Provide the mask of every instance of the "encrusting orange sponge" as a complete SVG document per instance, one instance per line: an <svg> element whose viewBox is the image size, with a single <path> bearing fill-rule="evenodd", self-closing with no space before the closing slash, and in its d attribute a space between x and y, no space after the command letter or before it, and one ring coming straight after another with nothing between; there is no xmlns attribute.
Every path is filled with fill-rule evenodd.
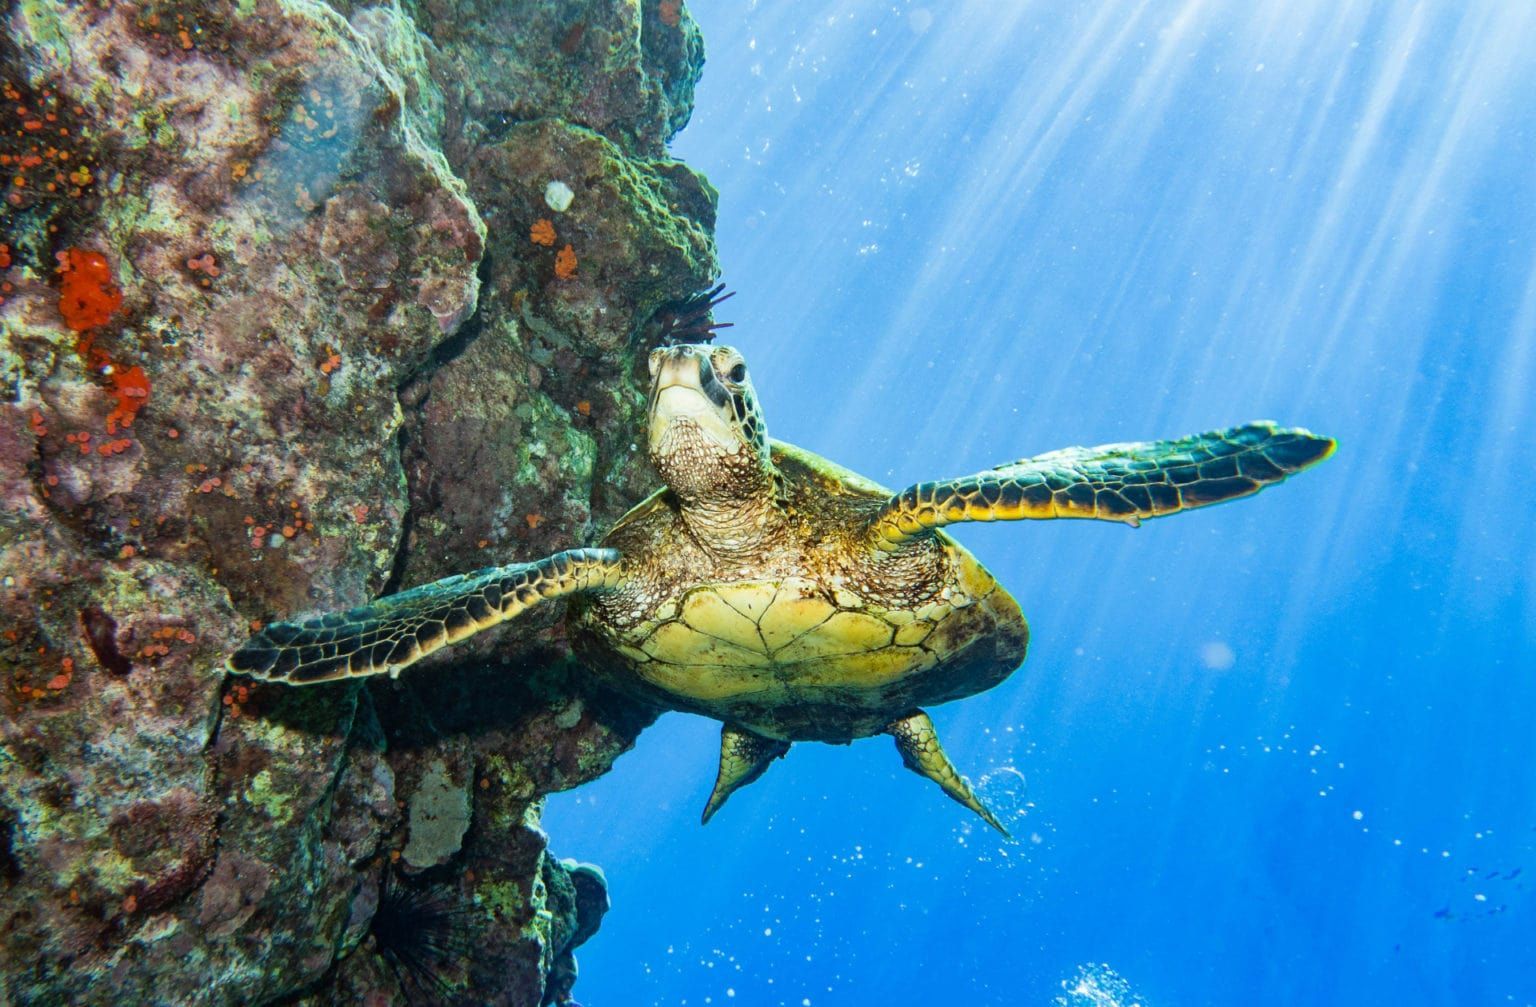
<svg viewBox="0 0 1536 1007"><path fill-rule="evenodd" d="M562 280L568 280L574 277L577 270L578 260L572 245L566 244L556 255L554 270L556 277Z"/></svg>
<svg viewBox="0 0 1536 1007"><path fill-rule="evenodd" d="M111 269L105 257L97 252L71 248L58 254L59 270L62 276L59 309L68 328L80 332L105 324L122 305L122 293L113 281Z"/></svg>

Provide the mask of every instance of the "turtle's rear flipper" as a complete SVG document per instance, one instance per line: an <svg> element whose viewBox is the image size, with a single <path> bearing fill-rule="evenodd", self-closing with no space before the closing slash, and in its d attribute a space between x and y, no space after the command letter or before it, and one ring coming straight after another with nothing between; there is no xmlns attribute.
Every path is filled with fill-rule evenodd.
<svg viewBox="0 0 1536 1007"><path fill-rule="evenodd" d="M1118 521L1136 526L1141 520L1250 495L1327 458L1335 450L1335 441L1298 428L1281 428L1268 421L1255 422L1177 439L1058 450L959 479L917 484L892 497L870 521L869 531L877 546L888 551L933 529L961 521L1079 518Z"/></svg>
<svg viewBox="0 0 1536 1007"><path fill-rule="evenodd" d="M614 549L575 549L531 563L495 567L439 580L344 612L331 613L305 621L273 623L252 636L226 663L229 671L297 685L385 673L394 674L423 657L476 632L512 618L544 600L615 586L619 575L620 554Z"/></svg>
<svg viewBox="0 0 1536 1007"><path fill-rule="evenodd" d="M735 791L759 778L773 760L785 756L790 746L788 742L764 737L731 724L725 724L722 729L720 764L716 782L701 819L706 824Z"/></svg>
<svg viewBox="0 0 1536 1007"><path fill-rule="evenodd" d="M931 719L924 711L917 710L890 723L886 729L894 738L905 765L913 771L936 782L951 798L973 811L1006 838L1011 839L1011 835L996 817L976 796L966 778L960 775L948 758L939 741Z"/></svg>

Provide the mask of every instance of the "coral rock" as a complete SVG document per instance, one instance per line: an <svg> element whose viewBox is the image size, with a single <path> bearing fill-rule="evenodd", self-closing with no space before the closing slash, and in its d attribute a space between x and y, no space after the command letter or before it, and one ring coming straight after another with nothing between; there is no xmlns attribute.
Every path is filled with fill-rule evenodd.
<svg viewBox="0 0 1536 1007"><path fill-rule="evenodd" d="M541 796L602 774L653 714L587 688L550 627L485 640L420 679L293 691L224 676L222 661L259 622L358 603L389 586L585 542L649 484L627 440L641 408L631 346L651 311L714 278L713 190L661 151L686 118L703 51L686 10L664 23L652 4L441 0L363 7L339 0L150 0L139 4L20 4L6 12L0 69L7 109L47 106L61 131L48 145L6 122L0 146L23 157L68 155L68 183L45 199L29 173L0 214L0 365L9 386L0 423L0 1001L15 1003L402 1003L406 995L367 939L386 869L424 871L477 910L477 967L445 975L484 1004L536 1004L569 994L571 949L595 927L593 879L554 860L537 822ZM555 178L577 190L560 223L580 267L558 280L555 248L528 240Z"/></svg>

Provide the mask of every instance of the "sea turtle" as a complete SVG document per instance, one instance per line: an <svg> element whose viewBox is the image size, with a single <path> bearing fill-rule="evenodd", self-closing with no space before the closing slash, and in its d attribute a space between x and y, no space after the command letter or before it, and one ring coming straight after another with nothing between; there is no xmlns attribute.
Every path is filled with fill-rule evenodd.
<svg viewBox="0 0 1536 1007"><path fill-rule="evenodd" d="M432 652L554 599L569 600L567 627L579 658L608 684L655 706L698 713L723 722L719 774L702 816L706 823L736 789L756 779L796 741L847 742L882 733L892 735L905 763L1006 835L1006 830L950 762L923 707L975 695L1000 683L1022 663L1029 633L1018 603L966 549L938 529L960 521L1091 518L1137 525L1142 520L1251 494L1329 456L1333 440L1262 421L1178 439L1058 450L971 475L892 491L803 449L769 438L745 360L734 347L707 344L714 328L695 305L669 341L649 355L648 455L665 485L622 517L595 546L442 579L350 610L264 627L228 660L230 671L296 685L400 671Z"/></svg>

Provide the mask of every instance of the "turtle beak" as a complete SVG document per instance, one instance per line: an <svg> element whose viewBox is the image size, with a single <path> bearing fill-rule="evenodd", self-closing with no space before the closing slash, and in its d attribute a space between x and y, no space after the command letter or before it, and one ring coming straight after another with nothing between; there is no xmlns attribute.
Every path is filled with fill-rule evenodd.
<svg viewBox="0 0 1536 1007"><path fill-rule="evenodd" d="M729 395L715 375L707 352L690 344L654 350L649 358L649 367L653 380L649 411L649 445L653 454L664 447L669 429L678 421L687 421L710 441L732 453L743 444L729 418Z"/></svg>

